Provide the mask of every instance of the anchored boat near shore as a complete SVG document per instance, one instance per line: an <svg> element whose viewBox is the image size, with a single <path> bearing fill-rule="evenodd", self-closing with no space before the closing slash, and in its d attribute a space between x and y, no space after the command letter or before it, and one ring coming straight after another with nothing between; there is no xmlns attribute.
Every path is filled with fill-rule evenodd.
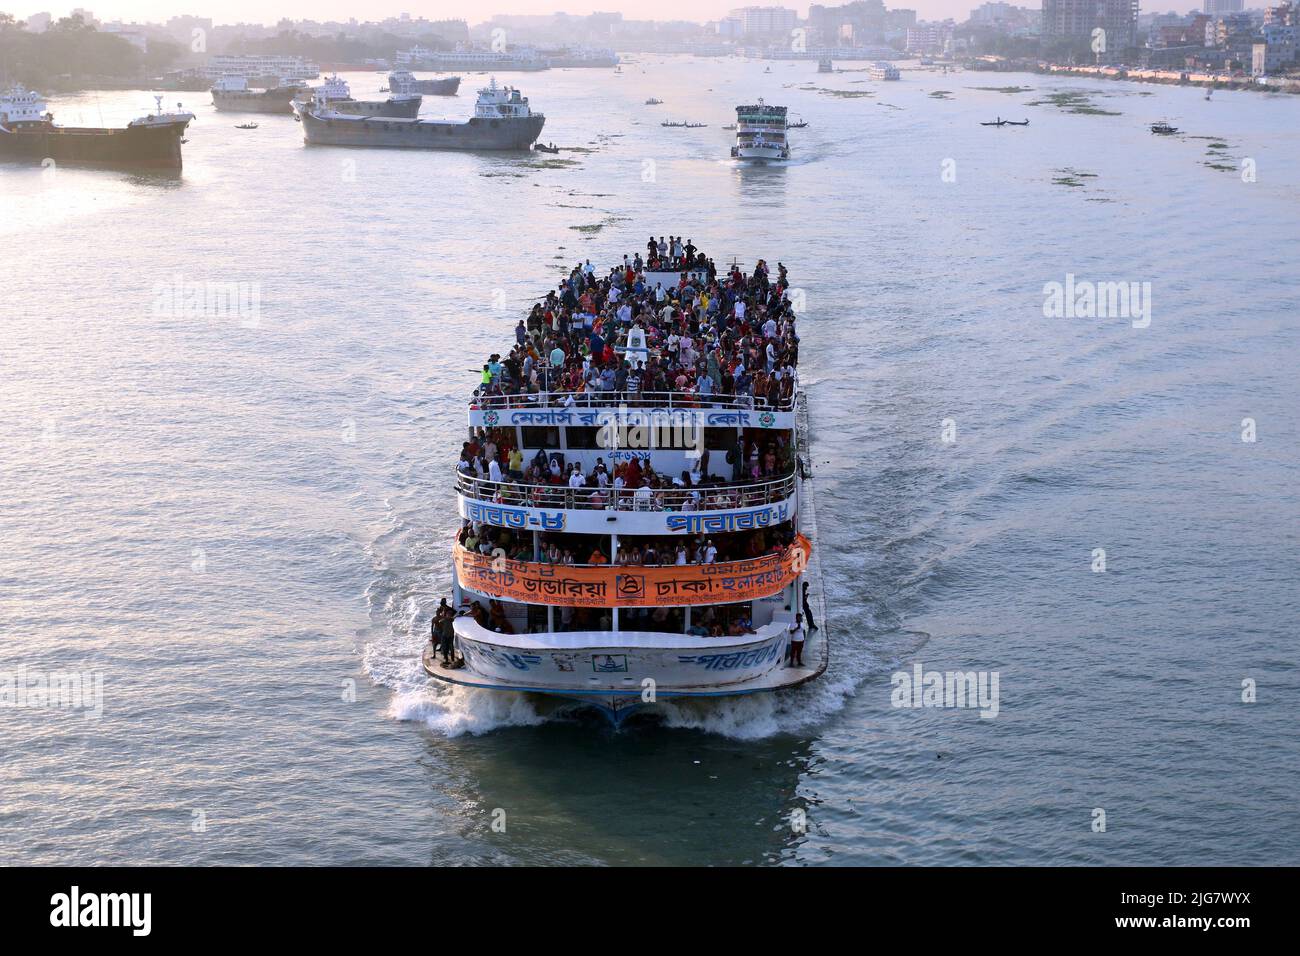
<svg viewBox="0 0 1300 956"><path fill-rule="evenodd" d="M632 260L599 279L578 267L520 323L522 343L503 360L494 354L468 407L469 432L454 481L462 526L453 547L454 605L439 609L422 665L433 679L475 688L556 696L598 707L614 721L665 700L732 697L792 688L821 676L828 663L821 580L814 549L815 523L807 469L807 411L797 380L798 337L784 270L770 278L765 263L720 274L703 255L680 253L665 260ZM671 290L662 308L655 299L660 288ZM578 346L585 342L592 351L587 364Z"/></svg>
<svg viewBox="0 0 1300 956"><path fill-rule="evenodd" d="M411 72L404 70L396 70L388 75L388 90L395 94L410 94L452 96L457 94L461 80L461 76L456 76L428 79L417 79Z"/></svg>
<svg viewBox="0 0 1300 956"><path fill-rule="evenodd" d="M243 76L226 75L219 78L210 89L215 109L226 111L289 114L293 112L293 100L306 91L306 84L298 81L283 82L277 86L264 89L251 89Z"/></svg>
<svg viewBox="0 0 1300 956"><path fill-rule="evenodd" d="M498 87L494 79L479 92L474 116L466 121L361 116L348 114L317 104L304 107L300 113L306 144L317 145L421 149L528 150L539 136L545 122L545 115L531 111L528 98L512 87Z"/></svg>
<svg viewBox="0 0 1300 956"><path fill-rule="evenodd" d="M349 84L335 73L320 86L303 91L293 99L293 110L299 114L310 106L346 114L395 118L414 118L418 116L422 100L421 96L405 90L394 89L388 99L380 101L363 101L353 98Z"/></svg>
<svg viewBox="0 0 1300 956"><path fill-rule="evenodd" d="M46 102L38 93L17 87L0 94L0 159L18 159L171 170L182 169L181 147L185 130L194 117L192 113L181 110L168 112L162 109L162 96L155 96L156 112L133 120L124 128L88 128L66 127L55 124L53 114L46 111Z"/></svg>

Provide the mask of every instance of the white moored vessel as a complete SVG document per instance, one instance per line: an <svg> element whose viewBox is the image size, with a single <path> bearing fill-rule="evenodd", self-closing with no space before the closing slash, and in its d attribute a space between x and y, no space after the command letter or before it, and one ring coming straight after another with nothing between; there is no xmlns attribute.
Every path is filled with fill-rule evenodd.
<svg viewBox="0 0 1300 956"><path fill-rule="evenodd" d="M674 239L671 251L632 257L599 278L589 264L575 269L518 325L514 350L490 357L469 407L469 432L455 478L461 528L453 548L454 607L438 611L423 662L427 674L451 683L493 690L557 695L597 706L614 719L665 699L743 695L792 687L821 675L829 653L823 628L821 588L812 543L812 505L805 480L806 426L796 370L799 346L784 267L773 278L762 260L746 274L737 265L722 273L687 240Z"/></svg>
<svg viewBox="0 0 1300 956"><path fill-rule="evenodd" d="M787 137L787 108L783 106L768 106L761 97L755 105L737 105L736 143L731 150L731 157L738 159L763 162L788 160L790 155Z"/></svg>

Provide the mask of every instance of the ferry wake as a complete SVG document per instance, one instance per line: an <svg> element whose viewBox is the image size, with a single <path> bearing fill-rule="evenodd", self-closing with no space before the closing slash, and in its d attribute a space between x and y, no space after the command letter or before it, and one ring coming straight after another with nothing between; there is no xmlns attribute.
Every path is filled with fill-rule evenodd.
<svg viewBox="0 0 1300 956"><path fill-rule="evenodd" d="M645 249L600 273L588 261L575 267L517 324L509 353L490 355L469 403L467 435L454 478L461 524L453 546L453 602L441 601L422 662L433 679L489 690L556 695L596 706L615 721L668 699L721 697L777 691L810 681L825 672L829 656L808 472L806 406L798 381L799 338L784 264L719 267L688 239L651 237Z"/></svg>

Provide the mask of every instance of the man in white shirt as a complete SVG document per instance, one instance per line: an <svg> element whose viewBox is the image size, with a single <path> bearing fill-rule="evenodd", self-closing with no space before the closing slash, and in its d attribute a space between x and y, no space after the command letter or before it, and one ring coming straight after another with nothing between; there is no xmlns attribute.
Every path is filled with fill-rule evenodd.
<svg viewBox="0 0 1300 956"><path fill-rule="evenodd" d="M585 478L580 468L574 467L568 482L571 488L581 488L586 486Z"/></svg>
<svg viewBox="0 0 1300 956"><path fill-rule="evenodd" d="M788 629L790 645L790 667L804 667L802 657L805 634L801 614L796 614Z"/></svg>
<svg viewBox="0 0 1300 956"><path fill-rule="evenodd" d="M503 480L501 468L496 457L489 459L488 474L489 480L495 483L499 483Z"/></svg>
<svg viewBox="0 0 1300 956"><path fill-rule="evenodd" d="M711 540L707 540L705 544L703 555L703 564L709 564L716 563L717 550Z"/></svg>
<svg viewBox="0 0 1300 956"><path fill-rule="evenodd" d="M737 321L743 322L746 312L746 307L744 299L737 299L734 306L734 315Z"/></svg>

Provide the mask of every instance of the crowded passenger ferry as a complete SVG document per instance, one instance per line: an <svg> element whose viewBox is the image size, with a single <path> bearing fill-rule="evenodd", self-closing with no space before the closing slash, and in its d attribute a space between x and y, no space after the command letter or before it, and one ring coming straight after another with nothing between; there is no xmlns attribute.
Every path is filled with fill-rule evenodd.
<svg viewBox="0 0 1300 956"><path fill-rule="evenodd" d="M615 720L667 700L774 692L804 683L822 674L829 659L813 534L806 414L798 376L800 340L787 268L764 260L719 266L687 237L651 237L644 247L604 270L582 261L516 322L510 351L487 356L469 402L468 427L454 477L461 523L453 545L453 596L435 612L423 665L432 678L502 692L547 694L595 706Z"/></svg>

